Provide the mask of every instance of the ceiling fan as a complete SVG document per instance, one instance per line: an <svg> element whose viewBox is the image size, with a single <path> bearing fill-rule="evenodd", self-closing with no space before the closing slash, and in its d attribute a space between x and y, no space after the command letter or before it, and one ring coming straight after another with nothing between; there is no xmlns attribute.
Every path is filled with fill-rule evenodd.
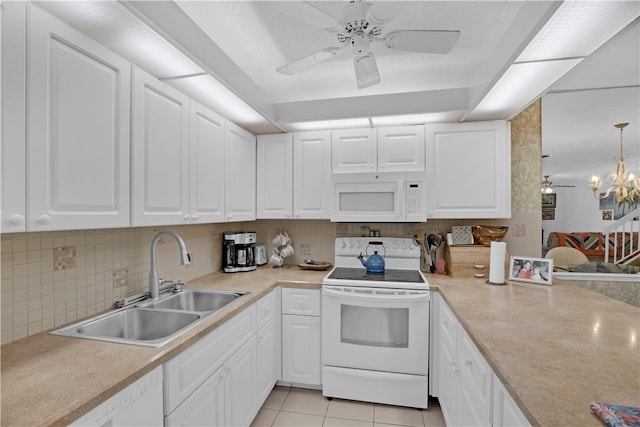
<svg viewBox="0 0 640 427"><path fill-rule="evenodd" d="M562 187L573 188L576 186L574 185L554 185L552 181L549 180L550 176L551 175L544 175L544 180L542 181L541 188L542 193L543 193L547 194L555 192L552 190L557 187Z"/></svg>
<svg viewBox="0 0 640 427"><path fill-rule="evenodd" d="M382 4L379 8L376 3L359 0L351 0L347 5L336 13L331 14L322 8L322 2L303 2L310 6L323 12L337 21L337 25L332 28L324 30L331 32L337 31L336 37L340 45L327 47L298 59L275 70L283 74L292 75L331 58L343 49L350 46L354 57L353 62L359 90L381 82L374 54L371 48L373 43L384 43L388 48L406 51L442 54L450 52L460 36L460 31L454 30L396 30L383 35L383 24L389 21L399 12L398 5Z"/></svg>

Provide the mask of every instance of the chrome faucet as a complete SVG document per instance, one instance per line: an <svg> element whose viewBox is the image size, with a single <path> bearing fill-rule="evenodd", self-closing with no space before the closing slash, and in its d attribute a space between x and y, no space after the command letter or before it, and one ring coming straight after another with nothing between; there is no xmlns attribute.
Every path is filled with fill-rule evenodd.
<svg viewBox="0 0 640 427"><path fill-rule="evenodd" d="M180 261L182 265L186 265L190 264L190 255L187 251L184 241L177 233L170 231L159 231L154 237L151 243L150 262L149 285L149 294L152 302L156 301L159 296L159 281L156 265L156 249L158 241L165 236L169 236L174 238L179 246L180 252Z"/></svg>

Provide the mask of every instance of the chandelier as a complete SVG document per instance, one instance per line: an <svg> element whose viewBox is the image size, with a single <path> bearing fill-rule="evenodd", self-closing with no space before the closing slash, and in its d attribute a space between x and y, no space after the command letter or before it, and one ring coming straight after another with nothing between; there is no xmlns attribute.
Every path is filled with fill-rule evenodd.
<svg viewBox="0 0 640 427"><path fill-rule="evenodd" d="M622 135L623 129L630 123L620 123L613 125L620 130L620 156L618 161L616 170L611 172L608 177L611 185L602 196L598 194L603 182L599 176L593 175L589 183L589 185L593 192L596 199L607 199L613 191L615 195L615 202L618 203L640 199L640 178L636 178L633 174L625 170L623 155Z"/></svg>

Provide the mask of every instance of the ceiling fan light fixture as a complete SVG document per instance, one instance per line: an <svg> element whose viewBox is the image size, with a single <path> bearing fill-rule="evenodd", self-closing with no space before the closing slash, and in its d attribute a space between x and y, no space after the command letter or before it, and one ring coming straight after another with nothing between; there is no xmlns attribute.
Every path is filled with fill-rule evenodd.
<svg viewBox="0 0 640 427"><path fill-rule="evenodd" d="M354 58L354 67L356 75L357 84L359 89L365 88L376 84L380 82L380 78L375 58L373 53L369 52Z"/></svg>

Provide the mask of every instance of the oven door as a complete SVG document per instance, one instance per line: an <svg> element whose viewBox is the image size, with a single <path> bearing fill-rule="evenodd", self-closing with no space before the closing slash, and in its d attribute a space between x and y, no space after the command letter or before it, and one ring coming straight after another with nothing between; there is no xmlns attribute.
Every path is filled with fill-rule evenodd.
<svg viewBox="0 0 640 427"><path fill-rule="evenodd" d="M408 290L324 285L322 289L322 349L323 365L391 372L426 375L428 370L429 293L425 290Z"/></svg>

